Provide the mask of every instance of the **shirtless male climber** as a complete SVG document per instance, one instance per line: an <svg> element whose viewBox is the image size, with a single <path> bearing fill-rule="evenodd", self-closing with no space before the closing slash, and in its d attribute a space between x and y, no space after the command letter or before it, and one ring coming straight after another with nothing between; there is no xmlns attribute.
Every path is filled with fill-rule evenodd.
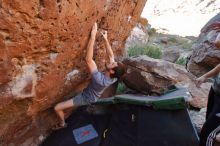
<svg viewBox="0 0 220 146"><path fill-rule="evenodd" d="M55 130L66 127L68 125L65 123L64 110L68 108L73 107L74 109L79 106L86 105L96 102L101 95L105 88L106 88L117 81L125 72L125 68L123 64L120 62L116 62L114 56L114 55L109 42L107 38L107 31L104 31L101 33L105 41L106 45L106 51L108 58L107 64L106 65L106 69L104 72L100 72L98 69L96 64L93 58L94 44L96 38L97 30L97 23L95 23L92 28L90 39L87 48L87 52L85 60L91 75L91 80L87 87L79 94L71 99L68 100L63 102L58 103L54 108L56 113L61 121L53 128Z"/></svg>

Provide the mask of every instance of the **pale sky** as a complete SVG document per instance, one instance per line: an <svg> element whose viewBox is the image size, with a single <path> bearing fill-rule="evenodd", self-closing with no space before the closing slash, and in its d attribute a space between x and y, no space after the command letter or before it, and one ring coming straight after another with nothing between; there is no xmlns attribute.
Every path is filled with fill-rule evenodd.
<svg viewBox="0 0 220 146"><path fill-rule="evenodd" d="M198 36L200 32L200 30L209 20L219 12L220 12L220 0L217 1L219 2L215 2L207 7L206 7L209 1L211 0L205 0L201 3L200 0L148 0L143 11L141 16L148 19L149 23L155 28L163 28L168 29L170 34L175 34L183 36Z"/></svg>

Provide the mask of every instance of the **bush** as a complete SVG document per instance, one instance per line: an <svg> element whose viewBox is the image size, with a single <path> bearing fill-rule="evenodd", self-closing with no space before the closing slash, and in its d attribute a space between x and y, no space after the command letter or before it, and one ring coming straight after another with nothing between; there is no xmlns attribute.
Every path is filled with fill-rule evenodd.
<svg viewBox="0 0 220 146"><path fill-rule="evenodd" d="M150 35L156 34L156 29L154 28L150 28L148 32L149 36Z"/></svg>
<svg viewBox="0 0 220 146"><path fill-rule="evenodd" d="M127 88L125 84L123 83L119 83L116 91L116 94L120 94L124 92L126 89Z"/></svg>
<svg viewBox="0 0 220 146"><path fill-rule="evenodd" d="M185 66L186 65L187 59L183 57L181 57L174 63Z"/></svg>
<svg viewBox="0 0 220 146"><path fill-rule="evenodd" d="M174 37L170 37L168 40L168 41L173 43L177 43L179 41Z"/></svg>
<svg viewBox="0 0 220 146"><path fill-rule="evenodd" d="M185 49L191 50L192 46L192 44L190 43L186 43L182 44L182 47Z"/></svg>
<svg viewBox="0 0 220 146"><path fill-rule="evenodd" d="M128 53L129 57L134 56L142 55L146 55L152 58L159 59L161 59L162 55L161 49L155 46L151 45L148 45L144 46L137 46L131 47L128 49Z"/></svg>

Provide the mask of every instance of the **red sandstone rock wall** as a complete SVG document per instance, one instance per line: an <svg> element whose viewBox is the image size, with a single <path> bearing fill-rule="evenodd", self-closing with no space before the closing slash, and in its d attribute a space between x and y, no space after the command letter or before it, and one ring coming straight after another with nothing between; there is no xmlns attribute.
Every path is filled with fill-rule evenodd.
<svg viewBox="0 0 220 146"><path fill-rule="evenodd" d="M12 146L25 145L33 145L40 142L54 123L56 118L52 107L59 101L66 99L68 95L73 95L80 91L85 85L88 78L88 73L84 60L86 48L91 28L94 22L97 21L99 28L107 29L109 34L109 39L115 54L119 59L123 54L123 49L125 41L134 25L138 21L146 0L52 0L0 0L0 96L0 145L8 145ZM105 54L103 40L99 33L95 45L95 58L100 68L102 68L105 62Z"/></svg>

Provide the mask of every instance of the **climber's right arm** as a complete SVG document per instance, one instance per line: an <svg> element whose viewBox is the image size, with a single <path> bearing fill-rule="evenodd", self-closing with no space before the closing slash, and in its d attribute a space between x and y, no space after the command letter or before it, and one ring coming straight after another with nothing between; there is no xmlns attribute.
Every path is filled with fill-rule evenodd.
<svg viewBox="0 0 220 146"><path fill-rule="evenodd" d="M90 39L87 47L86 62L90 72L91 73L97 70L97 66L94 60L93 59L94 44L96 36L97 30L97 24L96 22L93 26L91 33Z"/></svg>

